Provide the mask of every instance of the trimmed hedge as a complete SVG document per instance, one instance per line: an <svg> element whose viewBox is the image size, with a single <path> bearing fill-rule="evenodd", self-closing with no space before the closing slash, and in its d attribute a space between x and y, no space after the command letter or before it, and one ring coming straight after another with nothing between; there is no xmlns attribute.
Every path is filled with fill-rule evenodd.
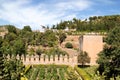
<svg viewBox="0 0 120 80"><path fill-rule="evenodd" d="M21 73L21 77L20 80L28 80L26 76L23 74L26 74L29 70L31 67L32 66L28 65L27 66L26 65L23 73Z"/></svg>
<svg viewBox="0 0 120 80"><path fill-rule="evenodd" d="M74 69L76 70L83 80L91 80L90 76L83 70L82 69L77 67L76 65Z"/></svg>
<svg viewBox="0 0 120 80"><path fill-rule="evenodd" d="M68 42L65 44L66 49L67 48L73 48L73 47L72 43Z"/></svg>
<svg viewBox="0 0 120 80"><path fill-rule="evenodd" d="M31 65L27 65L26 67L25 65L24 75L27 71L28 73L29 68L30 70Z"/></svg>
<svg viewBox="0 0 120 80"><path fill-rule="evenodd" d="M21 77L21 79L19 80L29 80L25 77Z"/></svg>
<svg viewBox="0 0 120 80"><path fill-rule="evenodd" d="M33 65L33 67L38 67L39 66L41 68L46 68L50 66L54 67L55 68L68 68L70 66L66 65L60 65L50 64L46 65L42 64L37 64L39 65Z"/></svg>

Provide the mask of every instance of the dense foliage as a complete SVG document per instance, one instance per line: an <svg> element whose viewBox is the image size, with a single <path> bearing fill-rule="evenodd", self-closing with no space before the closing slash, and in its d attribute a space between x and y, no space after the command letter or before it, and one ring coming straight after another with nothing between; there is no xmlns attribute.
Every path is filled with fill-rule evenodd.
<svg viewBox="0 0 120 80"><path fill-rule="evenodd" d="M1 50L2 44L2 37L0 37L0 80L4 79L4 75L3 72L4 74L3 68L4 70L4 59L3 54Z"/></svg>
<svg viewBox="0 0 120 80"><path fill-rule="evenodd" d="M22 71L23 73L24 67L21 61L14 58L10 58L12 59L7 60L9 59L5 59L4 64L5 68L4 66L4 73L3 73L6 77L2 80L20 80L21 75Z"/></svg>
<svg viewBox="0 0 120 80"><path fill-rule="evenodd" d="M78 66L78 68L76 65L75 69L81 76L84 80L107 80L109 79L105 79L105 75L100 75L99 71L97 71L98 65L93 65L95 66L90 66L82 67ZM117 79L115 80L120 80L120 76L119 76L115 78ZM114 80L112 77L110 80ZM77 68L77 69L76 70L76 68Z"/></svg>
<svg viewBox="0 0 120 80"><path fill-rule="evenodd" d="M51 55L56 56L54 55L58 55L58 56L67 54L68 53L58 48L52 48L49 50L45 51L46 54L50 56Z"/></svg>
<svg viewBox="0 0 120 80"><path fill-rule="evenodd" d="M16 28L15 26L11 25L5 25L4 27L7 29L5 30L9 32L5 34L4 39L2 44L0 45L2 45L1 49L2 47L2 52L5 54L10 54L10 55L14 54L15 55L20 54L18 55L26 54L27 52L28 47L29 45L34 46L38 46L49 47L53 47L57 45L58 41L58 36L51 30L47 30L43 33L39 32L35 32L37 31L33 32L30 27L31 26L24 26L23 30L22 28L21 30ZM37 54L41 53L40 52L40 50L37 50Z"/></svg>
<svg viewBox="0 0 120 80"><path fill-rule="evenodd" d="M107 77L104 77L108 80L112 77L114 77L114 80L116 80L116 78L119 74L120 76L120 36L119 38L120 34L120 27L118 27L120 26L116 27L112 30L111 31L108 35L105 40L106 44L104 47L103 51L99 54L99 58L97 62L99 63L97 64L101 64L100 65L98 69L101 75L103 74Z"/></svg>
<svg viewBox="0 0 120 80"><path fill-rule="evenodd" d="M23 31L27 31L32 32L31 28L29 27L31 26L24 26Z"/></svg>
<svg viewBox="0 0 120 80"><path fill-rule="evenodd" d="M0 80L20 80L20 73L22 73L24 68L23 65L21 61L16 59L13 57L10 59L8 59L2 51L2 45L3 41L1 37L0 39Z"/></svg>
<svg viewBox="0 0 120 80"><path fill-rule="evenodd" d="M41 45L45 46L43 47L47 46L51 47L55 46L58 40L56 34L51 30L46 30L45 33L43 33L40 39Z"/></svg>
<svg viewBox="0 0 120 80"><path fill-rule="evenodd" d="M73 18L73 20L66 21L62 21L58 24L57 25L53 25L53 27L51 28L56 29L66 29L68 27L70 29L76 29L76 31L83 31L90 32L88 31L93 32L102 32L100 31L104 32L105 30L105 32L110 30L114 28L115 26L120 25L120 15L113 15L109 16L97 16L89 17L88 21L87 19L83 20L83 21L79 19Z"/></svg>

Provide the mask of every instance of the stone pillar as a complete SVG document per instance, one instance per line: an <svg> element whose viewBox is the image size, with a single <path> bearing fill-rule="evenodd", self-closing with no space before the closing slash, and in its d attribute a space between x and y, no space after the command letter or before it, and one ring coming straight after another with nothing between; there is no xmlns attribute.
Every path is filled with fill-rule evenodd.
<svg viewBox="0 0 120 80"><path fill-rule="evenodd" d="M50 64L53 64L53 55L51 55L50 58Z"/></svg>
<svg viewBox="0 0 120 80"><path fill-rule="evenodd" d="M31 55L31 64L34 64L34 55Z"/></svg>
<svg viewBox="0 0 120 80"><path fill-rule="evenodd" d="M49 64L49 59L48 55L45 55L45 64Z"/></svg>
<svg viewBox="0 0 120 80"><path fill-rule="evenodd" d="M39 56L37 55L34 56L35 60L35 64L39 64L40 60L39 62Z"/></svg>
<svg viewBox="0 0 120 80"><path fill-rule="evenodd" d="M61 54L59 57L59 64L63 64L63 56Z"/></svg>
<svg viewBox="0 0 120 80"><path fill-rule="evenodd" d="M24 55L21 55L21 59L23 63L25 60L25 59Z"/></svg>
<svg viewBox="0 0 120 80"><path fill-rule="evenodd" d="M64 64L66 64L67 66L68 62L68 56L66 54L64 57Z"/></svg>
<svg viewBox="0 0 120 80"><path fill-rule="evenodd" d="M28 55L26 55L26 61L22 64L26 65L30 64L30 56Z"/></svg>
<svg viewBox="0 0 120 80"><path fill-rule="evenodd" d="M58 57L58 55L55 55L55 59L54 63L57 64L59 64Z"/></svg>
<svg viewBox="0 0 120 80"><path fill-rule="evenodd" d="M68 65L73 66L73 56L69 56L69 61Z"/></svg>
<svg viewBox="0 0 120 80"><path fill-rule="evenodd" d="M17 60L20 60L20 56L18 54L16 57Z"/></svg>
<svg viewBox="0 0 120 80"><path fill-rule="evenodd" d="M74 66L77 65L78 65L78 56L76 55L74 55Z"/></svg>
<svg viewBox="0 0 120 80"><path fill-rule="evenodd" d="M44 59L44 57L43 53L40 57L40 64L45 64L44 61L45 63Z"/></svg>
<svg viewBox="0 0 120 80"><path fill-rule="evenodd" d="M10 59L10 55L8 53L7 58L8 59Z"/></svg>

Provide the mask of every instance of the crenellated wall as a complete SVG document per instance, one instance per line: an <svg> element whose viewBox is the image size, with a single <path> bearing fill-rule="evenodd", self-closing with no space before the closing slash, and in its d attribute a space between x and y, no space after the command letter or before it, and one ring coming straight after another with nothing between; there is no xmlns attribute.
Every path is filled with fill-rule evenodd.
<svg viewBox="0 0 120 80"><path fill-rule="evenodd" d="M50 55L52 56L45 55L37 56L39 55L34 55L28 56L30 55L22 56L24 55L20 56L18 55L17 54L16 59L21 60L22 60L23 64L26 65L33 65L42 64L46 65L49 64L62 65L68 65L74 67L76 64L77 66L77 60L78 62L77 57L77 55L72 56L64 55L66 56L60 55L61 56L55 55L56 56ZM13 57L7 56L8 60L9 59Z"/></svg>

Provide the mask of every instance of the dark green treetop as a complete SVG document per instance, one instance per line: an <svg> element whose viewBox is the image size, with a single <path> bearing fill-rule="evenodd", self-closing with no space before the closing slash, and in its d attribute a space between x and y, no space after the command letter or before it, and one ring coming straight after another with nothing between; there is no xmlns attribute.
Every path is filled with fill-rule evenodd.
<svg viewBox="0 0 120 80"><path fill-rule="evenodd" d="M100 73L100 74L104 74L105 75L107 80L109 80L112 76L114 79L115 80L116 80L116 76L120 75L120 27L118 27L120 26L116 27L112 30L110 32L106 38L105 40L106 44L104 47L103 51L100 52L98 56L100 57L98 58L97 63L99 64L99 68L98 69Z"/></svg>

